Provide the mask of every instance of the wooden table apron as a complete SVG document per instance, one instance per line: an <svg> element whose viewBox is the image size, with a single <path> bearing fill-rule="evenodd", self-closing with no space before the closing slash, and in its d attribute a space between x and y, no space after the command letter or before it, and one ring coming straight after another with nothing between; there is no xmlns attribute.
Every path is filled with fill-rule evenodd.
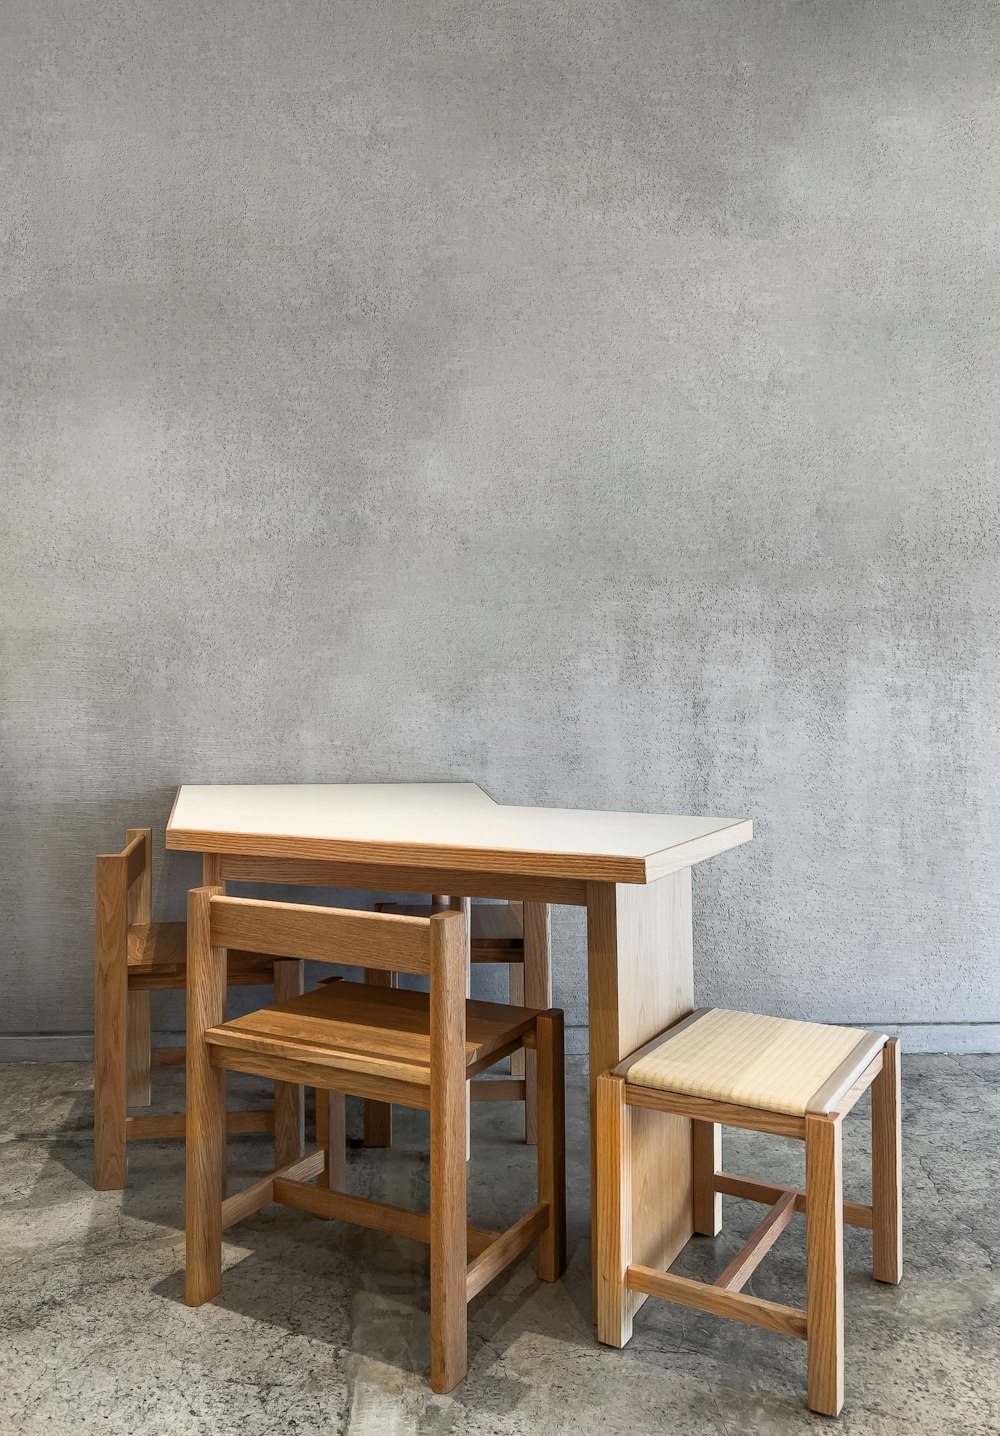
<svg viewBox="0 0 1000 1436"><path fill-rule="evenodd" d="M592 1112L596 1077L693 1008L693 971L691 869L687 866L648 883L585 882L579 879L356 862L203 853L203 882L218 886L230 881L280 883L343 889L457 893L468 896L579 906L587 908L588 956L589 1059ZM664 1270L693 1233L690 1119L635 1109L632 1115L632 1258L634 1262ZM594 1127L591 1123L591 1172L593 1193L595 1168ZM633 1293L635 1311L646 1299L642 1293Z"/></svg>

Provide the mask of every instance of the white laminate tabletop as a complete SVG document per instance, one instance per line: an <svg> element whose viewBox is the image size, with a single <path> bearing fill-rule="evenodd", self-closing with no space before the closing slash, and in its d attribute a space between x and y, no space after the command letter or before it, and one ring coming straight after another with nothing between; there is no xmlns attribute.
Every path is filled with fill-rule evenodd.
<svg viewBox="0 0 1000 1436"><path fill-rule="evenodd" d="M504 806L497 804L475 784L403 784L184 785L178 793L167 831L167 847L191 850L446 866L566 876L592 880L646 882L751 839L753 826L747 819Z"/></svg>

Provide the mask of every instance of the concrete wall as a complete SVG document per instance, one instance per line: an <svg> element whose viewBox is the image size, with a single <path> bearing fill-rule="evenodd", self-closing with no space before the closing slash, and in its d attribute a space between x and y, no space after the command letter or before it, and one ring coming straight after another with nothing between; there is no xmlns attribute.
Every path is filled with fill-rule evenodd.
<svg viewBox="0 0 1000 1436"><path fill-rule="evenodd" d="M916 1046L997 1045L998 993L998 293L1000 16L990 0L732 4L725 0L517 0L501 5L361 0L87 3L11 0L0 19L2 425L2 1052L70 1052L73 1042L23 1043L14 1035L79 1034L90 1028L93 853L116 847L125 823L164 823L178 782L474 778L504 801L753 815L757 840L695 872L700 998L849 1022L908 1024ZM557 917L557 995L576 1025L586 1020L580 917ZM156 893L162 912L178 911L193 867L171 859Z"/></svg>

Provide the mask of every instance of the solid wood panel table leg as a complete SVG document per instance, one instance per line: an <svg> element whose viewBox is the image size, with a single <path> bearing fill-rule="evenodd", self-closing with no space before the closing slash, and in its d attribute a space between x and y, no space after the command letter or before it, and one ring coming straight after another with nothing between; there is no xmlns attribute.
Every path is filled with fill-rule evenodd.
<svg viewBox="0 0 1000 1436"><path fill-rule="evenodd" d="M384 1148L392 1145L392 1104L365 1098L363 1105L363 1143L366 1148ZM367 985L379 987L394 987L396 983L396 974L380 969L365 969L364 980Z"/></svg>
<svg viewBox="0 0 1000 1436"><path fill-rule="evenodd" d="M598 1077L693 1008L693 948L690 868L684 868L646 885L593 883L587 885L591 1112L591 1174L593 1195L597 1191L596 1092ZM693 1233L691 1122L687 1117L635 1110L630 1113L632 1194L631 1261L664 1272ZM624 1320L627 1325L647 1296L630 1290ZM596 1315L597 1272L595 1263L593 1280Z"/></svg>

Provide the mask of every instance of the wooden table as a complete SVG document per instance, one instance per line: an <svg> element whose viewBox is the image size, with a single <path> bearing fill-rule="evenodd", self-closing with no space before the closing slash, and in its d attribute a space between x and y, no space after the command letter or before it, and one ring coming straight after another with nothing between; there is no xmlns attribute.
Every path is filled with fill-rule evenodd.
<svg viewBox="0 0 1000 1436"><path fill-rule="evenodd" d="M749 820L500 806L473 784L319 785L185 786L179 790L166 833L167 848L203 853L204 882L257 881L377 891L454 894L586 907L588 939L589 1054L592 1089L598 1075L693 1008L691 866L752 838ZM633 1260L663 1270L692 1234L691 1123L685 1118L642 1113L633 1131Z"/></svg>

